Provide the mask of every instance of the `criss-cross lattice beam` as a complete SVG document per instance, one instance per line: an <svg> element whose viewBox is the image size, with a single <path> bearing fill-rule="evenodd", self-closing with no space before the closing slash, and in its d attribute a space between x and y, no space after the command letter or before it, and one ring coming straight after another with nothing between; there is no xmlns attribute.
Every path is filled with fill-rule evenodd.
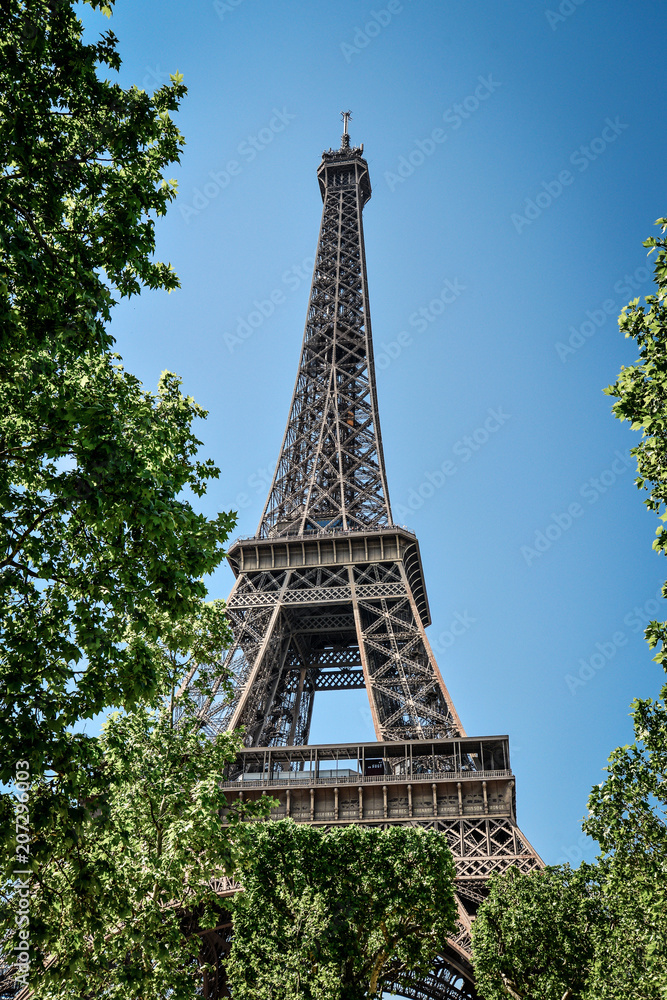
<svg viewBox="0 0 667 1000"><path fill-rule="evenodd" d="M202 707L202 717L210 732L245 727L246 745L276 746L307 743L315 691L366 687L377 737L382 740L433 739L462 735L462 726L436 663L401 559L384 562L343 566L321 565L241 574L227 604L235 639L221 674L232 673L233 695L222 685Z"/></svg>

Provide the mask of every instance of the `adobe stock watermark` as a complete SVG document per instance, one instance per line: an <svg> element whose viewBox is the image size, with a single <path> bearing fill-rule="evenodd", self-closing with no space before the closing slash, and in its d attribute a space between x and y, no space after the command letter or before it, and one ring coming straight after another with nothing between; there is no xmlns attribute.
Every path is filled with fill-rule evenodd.
<svg viewBox="0 0 667 1000"><path fill-rule="evenodd" d="M164 85L170 83L171 75L168 71L162 70L158 64L156 67L145 67L145 75L142 81L142 89L148 91L149 87L157 89Z"/></svg>
<svg viewBox="0 0 667 1000"><path fill-rule="evenodd" d="M552 31L556 30L559 24L566 22L586 0L562 0L556 11L549 9L544 12Z"/></svg>
<svg viewBox="0 0 667 1000"><path fill-rule="evenodd" d="M578 689L584 686L603 669L615 656L618 650L627 644L629 637L628 632L618 629L608 638L600 642L596 642L594 651L588 658L579 658L579 668L576 675L566 673L564 680L571 694L575 695ZM636 634L645 630L649 623L654 620L659 611L665 608L662 592L663 584L660 580L654 597L641 606L636 606L624 616L623 623L629 631Z"/></svg>
<svg viewBox="0 0 667 1000"><path fill-rule="evenodd" d="M214 0L213 7L219 19L223 20L227 14L231 13L246 0Z"/></svg>
<svg viewBox="0 0 667 1000"><path fill-rule="evenodd" d="M15 845L12 887L12 898L16 901L15 918L17 943L13 948L17 970L14 974L14 979L27 989L28 985L30 962L30 884L28 876L31 874L29 866L30 848L30 810L29 801L30 779L29 762L23 760L16 762L14 784Z"/></svg>
<svg viewBox="0 0 667 1000"><path fill-rule="evenodd" d="M431 648L436 655L442 655L462 636L466 634L469 630L478 620L472 617L467 610L462 613L459 612L455 613L447 629L443 630L431 643Z"/></svg>
<svg viewBox="0 0 667 1000"><path fill-rule="evenodd" d="M595 842L591 838L583 833L578 839L576 844L565 846L561 845L562 856L554 863L557 865L568 864L572 867L577 867L581 861L588 857L589 858L596 848Z"/></svg>
<svg viewBox="0 0 667 1000"><path fill-rule="evenodd" d="M622 300L608 299L604 300L598 307L586 311L586 319L577 327L570 325L569 330L570 336L566 342L558 341L554 346L560 360L564 363L584 345L606 322L611 315L617 317L621 309L653 275L648 267L640 266L631 274L626 274L614 284L613 289L616 295L620 296Z"/></svg>
<svg viewBox="0 0 667 1000"><path fill-rule="evenodd" d="M283 273L281 277L281 286L273 289L263 298L253 300L251 310L246 314L237 316L235 329L223 333L223 339L230 355L248 339L273 315L277 308L287 302L288 297L284 289L286 287L289 292L295 292L303 282L310 279L314 265L314 258L306 257L298 264L294 265Z"/></svg>
<svg viewBox="0 0 667 1000"><path fill-rule="evenodd" d="M258 467L247 479L246 484L246 490L251 490L254 497L266 494L273 481L276 465L275 460L262 467ZM252 504L252 498L250 494L244 490L237 494L235 500L235 509L240 510L245 509Z"/></svg>
<svg viewBox="0 0 667 1000"><path fill-rule="evenodd" d="M535 560L541 558L585 513L586 508L576 501L569 504L565 511L552 514L550 522L541 530L536 530L532 545L521 545L520 552L527 566L531 566ZM611 465L596 477L592 477L581 486L578 494L591 505L595 504L617 481L620 476L634 465L634 458L617 451Z"/></svg>
<svg viewBox="0 0 667 1000"><path fill-rule="evenodd" d="M369 707L359 707L358 712L364 726L374 730L374 726L372 713Z"/></svg>
<svg viewBox="0 0 667 1000"><path fill-rule="evenodd" d="M523 214L511 213L510 220L519 234L536 220L562 195L566 188L573 184L576 176L570 169L562 169L553 180L542 182L541 189L532 199L526 199ZM570 154L569 163L582 173L608 149L630 125L621 122L617 115L616 119L606 118L601 134L593 139L586 145L582 145Z"/></svg>
<svg viewBox="0 0 667 1000"><path fill-rule="evenodd" d="M449 132L437 126L425 139L415 140L412 150L405 155L400 156L395 171L384 171L384 177L392 192L415 172L449 137ZM485 77L479 75L476 89L460 102L452 105L442 114L442 119L452 132L458 130L478 109L486 101L501 87L501 83L493 79L492 73Z"/></svg>
<svg viewBox="0 0 667 1000"><path fill-rule="evenodd" d="M370 11L369 18L362 27L356 27L352 42L341 42L340 48L346 62L350 64L354 56L360 54L370 43L377 36L391 23L395 16L403 12L404 7L400 0L389 0L385 8Z"/></svg>
<svg viewBox="0 0 667 1000"><path fill-rule="evenodd" d="M274 108L272 116L266 126L253 135L249 135L237 146L236 153L240 159L229 159L221 170L209 171L209 179L201 187L195 188L190 203L180 204L179 209L183 219L187 225L193 216L198 216L220 194L230 186L233 178L239 176L243 171L244 167L253 162L261 151L266 149L273 141L297 116L289 113L285 107L281 109Z"/></svg>
<svg viewBox="0 0 667 1000"><path fill-rule="evenodd" d="M502 407L487 410L487 416L483 422L469 434L458 440L451 449L452 458L448 457L434 470L425 473L422 482L415 488L409 490L405 504L398 504L394 508L395 519L406 524L412 513L418 510L444 486L448 479L455 475L461 466L469 461L505 424L512 417L503 411Z"/></svg>
<svg viewBox="0 0 667 1000"><path fill-rule="evenodd" d="M408 319L408 325L418 333L424 333L435 320L444 313L446 307L453 304L466 289L459 278L445 279L439 292L428 304L411 313ZM388 368L392 361L397 359L405 349L411 346L414 342L413 335L406 330L402 330L393 340L379 344L379 351L375 351L375 363L377 368L381 370Z"/></svg>

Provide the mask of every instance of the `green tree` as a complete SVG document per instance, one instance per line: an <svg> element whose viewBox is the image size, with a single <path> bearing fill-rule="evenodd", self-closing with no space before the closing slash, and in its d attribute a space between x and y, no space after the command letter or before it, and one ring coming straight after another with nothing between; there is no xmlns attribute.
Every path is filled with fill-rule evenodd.
<svg viewBox="0 0 667 1000"><path fill-rule="evenodd" d="M473 925L476 985L481 995L488 1000L524 999L557 1000L577 1000L584 996L600 937L605 933L609 916L600 884L600 874L596 866L582 865L576 872L566 865L561 867L549 867L539 872L521 873L516 869L490 880L488 898L481 908Z"/></svg>
<svg viewBox="0 0 667 1000"><path fill-rule="evenodd" d="M600 844L601 854L596 863L572 871L568 865L525 874L514 871L491 881L489 898L481 907L473 927L474 962L478 987L486 1000L614 1000L626 996L639 1000L663 1000L667 994L667 828L665 824L667 760L667 710L664 690L661 700L635 702L633 708L636 742L611 753L606 781L594 788L589 801L589 816L582 826Z"/></svg>
<svg viewBox="0 0 667 1000"><path fill-rule="evenodd" d="M202 730L197 713L197 697L179 696L176 689L185 672L196 666L201 679L194 682L205 695L209 672L218 672L221 652L229 637L223 602L202 606L197 615L180 621L168 648L157 642L151 654L173 686L162 707L136 707L131 713L114 713L104 725L101 737L86 742L86 766L78 769L75 780L62 779L67 795L67 808L52 809L56 779L36 778L25 797L32 837L29 849L31 984L36 1000L69 1000L73 997L101 997L119 1000L190 1000L200 989L203 975L202 934L230 921L229 908L216 892L215 880L235 875L235 833L240 819L266 814L271 800L228 810L219 777L238 749L239 735L223 733L213 738ZM4 889L0 895L0 924L14 932L5 943L5 961L11 966L16 938L16 895L13 829L7 828L3 860Z"/></svg>
<svg viewBox="0 0 667 1000"><path fill-rule="evenodd" d="M382 988L405 979L410 972L425 974L456 924L453 860L445 839L438 833L397 826L386 830L351 826L324 831L286 820L244 827L238 870L244 889L234 902L234 939L227 970L234 997L243 1000L351 1000L382 996Z"/></svg>
<svg viewBox="0 0 667 1000"><path fill-rule="evenodd" d="M0 5L0 531L4 535L0 569L0 780L11 781L18 760L31 775L26 817L30 825L30 937L35 972L50 967L37 987L41 996L192 996L200 929L219 918L220 906L209 879L231 865L232 826L220 827L219 769L236 747L230 737L206 738L195 716L197 702L175 697L173 685L186 669L200 672L203 697L209 672L218 672L228 636L222 603L205 604L204 576L218 566L234 517L226 513L209 520L193 510L186 494L201 496L218 470L211 461L200 461L192 421L206 415L166 371L153 395L122 367L108 324L114 302L147 288L171 290L180 283L170 266L155 259L155 219L165 213L177 187L162 174L180 155L184 141L172 117L186 91L179 73L152 95L114 82L121 63L112 31L88 44L71 0L7 0ZM1 923L15 936L14 819L11 796L0 798L3 851ZM87 737L76 724L113 705L128 710L108 722L102 738ZM109 16L114 1L87 0L90 6ZM11 962L13 935L4 950Z"/></svg>
<svg viewBox="0 0 667 1000"><path fill-rule="evenodd" d="M191 1000L201 983L201 933L230 919L210 880L233 873L232 838L221 824L220 811L226 804L219 787L219 775L225 762L235 757L235 742L229 737L210 740L196 724L175 726L144 708L131 713L110 718L99 741L93 774L80 787L81 798L71 804L66 815L48 818L36 827L35 851L45 859L34 866L30 903L31 985L38 1000L68 1000L72 997L100 996L122 1000ZM30 795L31 806L39 816L41 795L52 795L37 784ZM10 924L15 901L9 892L1 918Z"/></svg>
<svg viewBox="0 0 667 1000"><path fill-rule="evenodd" d="M651 253L656 253L654 273L657 293L646 297L644 306L637 297L624 308L619 319L619 326L626 336L635 340L639 348L639 358L634 365L622 368L617 381L605 389L605 393L617 399L611 410L620 421L630 421L633 430L642 430L642 440L630 451L637 461L637 488L649 492L644 504L664 522L657 528L653 547L657 552L667 555L667 529L664 524L667 519L667 307L665 303L667 292L667 242L664 235L667 230L667 219L662 218L655 223L661 227L661 236L648 238L644 243ZM651 622L645 635L651 649L662 644L655 657L656 663L667 664L667 654L664 643L667 636L667 623ZM667 584L662 593L667 597Z"/></svg>
<svg viewBox="0 0 667 1000"><path fill-rule="evenodd" d="M632 707L635 743L615 750L609 758L607 779L593 790L589 800L589 816L582 826L600 845L606 873L605 891L615 899L619 924L605 940L605 948L600 957L596 996L612 998L613 994L606 986L611 976L619 992L642 989L641 997L664 998L667 994L667 707L667 687L663 687L660 699L635 700ZM627 948L627 940L632 940L631 954Z"/></svg>
<svg viewBox="0 0 667 1000"><path fill-rule="evenodd" d="M641 983L646 996L667 996L667 755L667 685L663 685L658 699L637 699L631 704L635 743L616 749L609 759L607 780L592 790L584 830L599 842L605 859L609 860L610 886L624 903L640 969L635 971L634 983ZM660 520L652 547L660 554L667 555L667 400L667 239L667 218L656 221L661 236L648 238L643 245L655 256L654 279L658 290L646 298L643 306L637 298L622 310L618 327L640 347L636 364L621 369L618 379L604 391L616 399L611 410L618 419L631 422L632 430L642 430L641 441L632 451L637 461L637 488L648 493L644 503ZM658 649L653 659L667 670L667 622L652 621L644 632L650 649ZM620 973L623 957L619 949L616 960ZM662 594L667 597L667 583Z"/></svg>
<svg viewBox="0 0 667 1000"><path fill-rule="evenodd" d="M111 706L128 707L157 698L163 679L151 651L159 638L168 646L180 619L197 614L206 590L202 578L219 564L233 517L223 513L209 520L194 511L183 491L201 496L218 471L211 461L198 461L192 422L206 413L180 391L178 377L165 372L154 395L121 367L107 324L114 301L147 287L171 290L179 285L171 266L155 261L154 223L175 196L175 182L163 179L164 167L179 158L183 140L171 116L185 92L179 73L151 96L136 87L124 89L108 78L121 66L112 32L87 45L71 0L8 0L0 6L0 524L4 544L0 564L0 780L10 780L15 760L28 760L33 773L56 774L55 788L86 763L86 740L69 736L72 725ZM108 15L112 4L87 0Z"/></svg>

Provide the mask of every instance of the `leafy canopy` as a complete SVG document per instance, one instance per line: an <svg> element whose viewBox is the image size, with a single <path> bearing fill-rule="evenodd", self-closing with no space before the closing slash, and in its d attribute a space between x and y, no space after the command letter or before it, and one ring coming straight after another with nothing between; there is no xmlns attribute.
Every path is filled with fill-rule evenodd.
<svg viewBox="0 0 667 1000"><path fill-rule="evenodd" d="M184 140L171 117L186 91L179 73L152 96L134 86L125 90L105 75L120 68L116 37L108 30L94 43L83 43L82 27L70 0L5 0L0 9L0 136L1 174L0 223L3 275L0 287L2 347L22 352L64 341L80 351L89 346L109 346L114 341L105 327L115 295L136 295L143 286L172 289L179 285L171 266L152 260L155 249L154 216L163 215L175 194L175 182L163 179L164 166L179 159ZM110 14L113 1L87 0L90 6Z"/></svg>
<svg viewBox="0 0 667 1000"><path fill-rule="evenodd" d="M563 1000L583 996L599 942L606 932L609 915L599 882L599 873L595 866L583 865L575 872L566 865L523 874L516 869L490 880L488 898L482 906L473 925L476 986L482 995L489 1000L538 997L542 1000Z"/></svg>
<svg viewBox="0 0 667 1000"><path fill-rule="evenodd" d="M667 229L667 219L661 218L655 223L661 227L661 236L648 238L644 243L651 253L656 252L655 269L656 294L647 296L643 306L637 297L624 308L619 319L619 326L626 336L635 340L639 348L639 358L634 365L622 368L617 381L605 389L605 393L616 398L611 410L620 421L630 421L633 430L642 430L642 440L631 452L637 459L637 488L649 492L644 502L648 509L656 513L662 523L657 529L653 547L657 552L667 555L667 528L663 525L667 518L667 307L665 300L667 293L667 241L664 236ZM663 644L655 659L657 663L667 664L664 642L667 637L667 623L651 622L645 634L651 648ZM667 597L667 584L662 593Z"/></svg>
<svg viewBox="0 0 667 1000"><path fill-rule="evenodd" d="M87 747L88 768L78 778L77 797L58 813L50 808L54 790L42 778L33 783L28 799L32 823L30 909L31 985L36 1000L62 1000L90 996L114 1000L188 1000L198 993L207 964L202 945L204 934L230 925L229 911L214 882L234 874L234 832L241 816L266 813L265 803L229 810L218 779L226 762L234 758L239 738L225 732L213 740L202 732L192 702L180 703L178 726L173 710L152 711L144 706L126 714L115 713L104 726L101 737ZM11 928L14 922L16 902L9 863L5 888L0 897L0 922ZM11 965L14 935L6 942L5 959ZM226 825L220 821L223 809L229 814Z"/></svg>
<svg viewBox="0 0 667 1000"><path fill-rule="evenodd" d="M435 832L398 826L384 830L351 825L327 831L283 820L243 827L238 872L244 891L236 897L233 910L234 936L227 972L233 995L240 1000L352 1000L378 997L395 982L405 981L410 972L427 973L442 946L456 925L457 909L454 894L454 864L445 838Z"/></svg>
<svg viewBox="0 0 667 1000"><path fill-rule="evenodd" d="M625 995L642 1000L664 1000L667 978L667 826L665 822L667 759L667 688L659 700L633 703L636 743L616 749L609 759L607 780L593 790L589 800L589 816L582 827L599 842L602 853L594 865L583 864L574 872L567 865L525 875L515 870L491 881L489 899L481 906L473 928L474 962L478 988L488 1000L614 1000Z"/></svg>
<svg viewBox="0 0 667 1000"><path fill-rule="evenodd" d="M187 490L200 497L218 470L211 461L199 461L192 422L206 413L181 392L177 376L163 372L156 395L149 393L120 365L107 324L113 302L147 287L172 289L179 283L170 266L155 260L154 223L175 196L175 183L162 177L166 165L179 159L183 140L171 116L186 91L179 73L151 96L136 87L124 89L108 78L121 66L114 35L108 31L94 44L84 42L81 25L70 0L8 0L0 6L0 527L3 540L0 568L0 780L9 781L15 760L28 759L32 772L72 773L85 763L85 739L71 740L68 728L112 705L128 707L156 697L163 679L151 651L157 638L169 646L180 618L196 615L206 590L201 578L218 566L233 517L223 513L210 520L195 512L185 497ZM92 7L111 13L111 4L88 0Z"/></svg>

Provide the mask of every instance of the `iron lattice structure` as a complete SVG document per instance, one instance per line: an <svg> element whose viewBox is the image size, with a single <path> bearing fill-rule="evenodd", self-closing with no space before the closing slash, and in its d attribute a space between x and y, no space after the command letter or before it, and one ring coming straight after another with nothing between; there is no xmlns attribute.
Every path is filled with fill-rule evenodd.
<svg viewBox="0 0 667 1000"><path fill-rule="evenodd" d="M341 148L324 152L318 173L323 209L301 356L280 457L256 536L234 542L227 555L237 580L226 604L235 639L211 696L200 704L202 723L210 733L243 727L246 745L233 774L226 775L231 799L258 796L269 787L281 803L273 814L325 825L356 822L384 825L404 822L436 828L449 838L457 868L460 927L430 976L403 988L403 995L418 1000L470 1000L476 996L470 953L470 926L488 876L513 864L526 871L542 863L516 825L508 747L501 768L481 763L475 751L461 757L460 741L467 739L430 647L425 631L431 620L417 539L413 533L393 523L386 480L377 403L362 219L372 189L362 147L350 147L346 116ZM337 777L323 778L308 742L315 693L321 690L366 688L377 739L374 754L382 763L382 777L368 775L362 760L342 784ZM437 745L442 748L414 770L415 748ZM328 756L346 760L353 751L343 746L325 748ZM409 770L393 758L410 746ZM206 991L211 996L225 996L223 985ZM232 676L233 696L223 678Z"/></svg>

